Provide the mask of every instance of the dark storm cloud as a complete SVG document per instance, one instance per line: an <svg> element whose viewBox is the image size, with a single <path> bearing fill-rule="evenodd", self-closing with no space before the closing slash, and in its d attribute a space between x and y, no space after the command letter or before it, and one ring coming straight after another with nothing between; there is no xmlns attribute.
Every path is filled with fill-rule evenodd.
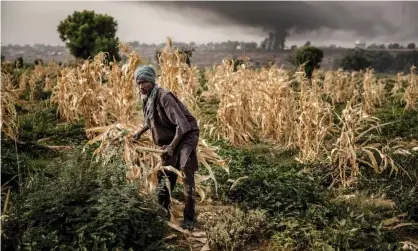
<svg viewBox="0 0 418 251"><path fill-rule="evenodd" d="M237 24L242 26L259 28L267 32L274 32L285 33L292 30L297 33L312 31L323 29L352 31L363 37L368 38L393 35L408 30L409 34L402 36L411 37L417 37L418 32L416 22L411 23L407 23L406 20L410 20L414 13L418 12L418 2L407 2L404 7L402 2L291 2L268 2L246 1L242 2L234 1L197 1L165 2L155 1L144 3L152 6L181 12L184 15L190 15L193 20L201 23L205 23L214 25ZM213 15L204 15L209 13ZM405 13L405 17L401 16Z"/></svg>

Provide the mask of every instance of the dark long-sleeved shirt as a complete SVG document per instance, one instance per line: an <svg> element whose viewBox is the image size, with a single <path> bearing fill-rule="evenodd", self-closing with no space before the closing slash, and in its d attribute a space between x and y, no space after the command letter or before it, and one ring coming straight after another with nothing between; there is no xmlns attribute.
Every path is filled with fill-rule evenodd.
<svg viewBox="0 0 418 251"><path fill-rule="evenodd" d="M177 134L181 137L191 131L199 131L198 122L194 117L177 97L169 91L163 88L159 88L156 98L154 115L150 122L150 127L154 143L160 146L169 145ZM145 113L145 104L144 102L143 107Z"/></svg>
<svg viewBox="0 0 418 251"><path fill-rule="evenodd" d="M189 161L189 157L196 158L196 152L199 136L199 131L198 122L181 101L173 94L169 91L163 88L159 88L154 105L155 105L155 109L153 117L150 121L150 128L154 143L159 146L170 145L176 136L181 140L174 150L173 156L163 159L163 165L170 165L179 169L188 168L195 171L198 169L198 165L197 161ZM143 110L145 114L145 103L143 103Z"/></svg>

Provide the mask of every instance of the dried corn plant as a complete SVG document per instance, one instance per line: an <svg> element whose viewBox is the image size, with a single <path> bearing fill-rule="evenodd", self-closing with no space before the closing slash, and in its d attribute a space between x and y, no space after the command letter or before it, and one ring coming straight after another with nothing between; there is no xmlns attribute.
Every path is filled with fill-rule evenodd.
<svg viewBox="0 0 418 251"><path fill-rule="evenodd" d="M356 82L357 78L355 73L350 74L344 71L341 68L336 71L329 71L325 73L324 86L324 92L329 96L330 96L333 104L338 103L342 103L348 101L353 95L356 89Z"/></svg>
<svg viewBox="0 0 418 251"><path fill-rule="evenodd" d="M372 69L367 69L366 73L364 74L363 87L363 94L364 110L369 113L372 113L375 109L376 107L381 106L386 94L384 88L385 86L381 80L377 81L374 75L374 70Z"/></svg>
<svg viewBox="0 0 418 251"><path fill-rule="evenodd" d="M234 70L234 66L231 61L227 60L223 60L221 64L213 67L212 69L208 69L205 73L207 77L208 81L207 84L208 90L202 94L202 97L206 98L206 100L210 100L217 99L219 100L221 93L224 88L230 84L226 81L228 81L230 77Z"/></svg>
<svg viewBox="0 0 418 251"><path fill-rule="evenodd" d="M115 64L109 63L105 61L106 53L99 53L92 61L87 60L79 67L68 70L63 70L57 84L53 89L53 93L51 99L51 103L57 103L60 117L68 121L84 119L86 129L97 127L105 126L113 123L117 120L124 121L129 120L136 101L134 93L134 86L132 80L133 70L124 68L124 72ZM89 138L94 137L94 134L88 133ZM128 60L138 61L131 58Z"/></svg>
<svg viewBox="0 0 418 251"><path fill-rule="evenodd" d="M219 105L217 113L216 132L219 138L227 139L233 145L248 145L255 137L255 124L251 115L253 98L252 85L253 72L241 66L236 72L228 73L223 76L216 76L214 77L223 79L216 84L218 85Z"/></svg>
<svg viewBox="0 0 418 251"><path fill-rule="evenodd" d="M250 91L253 95L252 105L253 107L252 111L254 119L260 127L260 136L268 140L272 140L275 142L280 144L286 148L295 148L296 136L295 123L297 120L297 105L296 94L291 85L291 78L284 69L273 67L269 69L262 69L257 75L255 81L255 86L259 87Z"/></svg>
<svg viewBox="0 0 418 251"><path fill-rule="evenodd" d="M5 134L12 139L17 139L17 115L16 111L15 106L18 102L18 96L19 90L15 90L12 86L11 75L3 73L1 75L1 115L0 113L1 119L1 131Z"/></svg>
<svg viewBox="0 0 418 251"><path fill-rule="evenodd" d="M401 94L402 96L402 92L404 89L405 85L407 82L407 76L406 76L401 72L397 74L396 82L395 82L393 87L390 92L391 96L394 97L399 97Z"/></svg>
<svg viewBox="0 0 418 251"><path fill-rule="evenodd" d="M60 116L68 121L84 119L86 129L106 125L108 121L105 107L107 102L105 92L99 75L101 75L101 61L104 60L104 54L98 54L92 63L87 59L82 66L78 68L70 70L67 74L59 79L57 85L54 89L51 99L51 103L57 103ZM93 137L94 136L88 133L88 138Z"/></svg>
<svg viewBox="0 0 418 251"><path fill-rule="evenodd" d="M413 110L417 110L418 108L418 83L417 68L413 65L410 70L410 74L408 76L408 84L402 99L406 102L405 110L409 110L409 109Z"/></svg>
<svg viewBox="0 0 418 251"><path fill-rule="evenodd" d="M20 75L19 80L19 92L22 93L27 89L28 81L27 71L25 71Z"/></svg>
<svg viewBox="0 0 418 251"><path fill-rule="evenodd" d="M323 154L325 138L329 133L333 125L333 110L330 104L323 100L323 95L324 93L320 86L317 86L317 82L313 81L310 86L302 68L300 68L296 73L296 78L301 85L298 101L297 121L296 125L297 139L296 144L299 149L299 153L297 160L304 163L308 162L312 162L320 160Z"/></svg>
<svg viewBox="0 0 418 251"><path fill-rule="evenodd" d="M374 169L376 173L380 173L385 170L390 166L392 172L397 172L398 168L391 157L387 155L380 149L381 145L377 143L369 143L372 136L371 133L374 130L380 131L380 127L383 126L378 118L371 116L364 112L362 103L355 104L356 97L353 97L348 103L339 118L340 122L338 126L338 137L331 152L330 157L335 168L334 173L335 180L341 182L343 186L347 186L354 182L360 174L360 165L368 166Z"/></svg>
<svg viewBox="0 0 418 251"><path fill-rule="evenodd" d="M177 49L173 48L172 43L172 39L168 37L168 41L166 47L162 51L159 57L159 63L161 74L158 79L161 86L173 92L197 117L200 112L196 93L198 85L198 71L196 67L189 66L186 62L186 55L185 55Z"/></svg>

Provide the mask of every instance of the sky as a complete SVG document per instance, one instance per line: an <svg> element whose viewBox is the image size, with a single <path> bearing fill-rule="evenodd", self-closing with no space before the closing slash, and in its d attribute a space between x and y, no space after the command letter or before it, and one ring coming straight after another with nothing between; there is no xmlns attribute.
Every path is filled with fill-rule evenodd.
<svg viewBox="0 0 418 251"><path fill-rule="evenodd" d="M40 43L54 45L63 45L56 30L59 22L75 11L88 10L93 10L98 13L111 15L118 23L117 35L123 42L136 41L143 43L164 43L167 36L171 36L176 41L202 43L234 40L260 43L267 35L265 22L271 20L279 23L290 20L289 26L294 22L316 29L293 33L287 38L287 44L302 44L309 40L316 45L327 45L334 44L344 46L352 46L356 40L365 40L369 43L375 42L382 43L399 42L403 44L411 42L417 42L418 32L417 22L407 22L407 27L398 27L401 20L402 6L395 3L382 3L362 2L356 3L318 2L309 2L309 6L305 5L290 6L296 2L288 4L285 8L281 7L280 2L271 2L273 6L254 4L260 8L258 12L253 11L255 5L239 3L239 14L235 9L235 4L228 10L227 5L207 3L192 5L197 8L185 10L184 4L174 4L172 9L165 3L153 3L116 1L112 2L102 1L85 2L77 1L66 2L62 1L49 1L43 2L1 1L1 41L3 45L12 44L31 44ZM406 13L414 13L418 6L415 1L406 8ZM346 29L357 29L357 33L352 30ZM314 22L319 25L313 27Z"/></svg>
<svg viewBox="0 0 418 251"><path fill-rule="evenodd" d="M219 27L213 27L208 29L188 24L189 22L175 12L171 11L157 10L150 6L142 5L132 2L79 2L75 1L71 2L65 2L61 1L53 2L37 2L33 1L27 2L5 2L1 1L1 41L3 45L12 44L29 44L42 43L54 45L63 45L59 38L57 31L57 27L60 21L64 19L76 10L80 11L85 9L89 10L93 10L98 13L111 15L118 23L118 27L117 36L123 41L138 41L142 43L164 43L167 36L171 36L177 41L204 43L211 41L226 41L229 39L260 42L260 36L249 34L241 27L231 27L227 28Z"/></svg>

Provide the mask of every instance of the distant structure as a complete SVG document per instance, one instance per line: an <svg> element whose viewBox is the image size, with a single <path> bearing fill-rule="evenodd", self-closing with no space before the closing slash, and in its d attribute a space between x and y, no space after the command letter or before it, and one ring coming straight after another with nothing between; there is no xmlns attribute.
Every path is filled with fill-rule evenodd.
<svg viewBox="0 0 418 251"><path fill-rule="evenodd" d="M364 49L366 49L366 42L358 41L356 41L355 46L355 48Z"/></svg>

